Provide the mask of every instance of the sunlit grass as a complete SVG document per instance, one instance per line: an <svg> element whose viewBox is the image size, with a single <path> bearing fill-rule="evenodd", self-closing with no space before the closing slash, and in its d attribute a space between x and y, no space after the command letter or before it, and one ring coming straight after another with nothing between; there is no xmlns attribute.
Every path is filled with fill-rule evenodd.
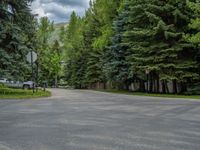
<svg viewBox="0 0 200 150"><path fill-rule="evenodd" d="M0 88L0 99L27 99L34 98L47 97L51 96L51 92L47 91L38 90L38 92L33 93L33 91L31 90L16 89L8 88Z"/></svg>
<svg viewBox="0 0 200 150"><path fill-rule="evenodd" d="M95 91L106 92L118 94L124 94L128 95L143 96L154 97L158 97L173 98L177 98L192 99L200 99L200 95L183 95L167 94L160 94L150 93L134 92L125 91L121 90L111 89L104 89L106 90L102 89L99 89Z"/></svg>

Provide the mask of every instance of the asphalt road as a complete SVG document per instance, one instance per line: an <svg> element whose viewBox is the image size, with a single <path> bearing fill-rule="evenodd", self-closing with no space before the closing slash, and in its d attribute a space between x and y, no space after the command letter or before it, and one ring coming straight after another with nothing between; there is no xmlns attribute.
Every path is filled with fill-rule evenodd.
<svg viewBox="0 0 200 150"><path fill-rule="evenodd" d="M0 100L0 150L200 150L200 101L186 100L175 100L160 98L152 98L111 94L91 91L65 90L53 89L53 97L49 98L33 100Z"/></svg>

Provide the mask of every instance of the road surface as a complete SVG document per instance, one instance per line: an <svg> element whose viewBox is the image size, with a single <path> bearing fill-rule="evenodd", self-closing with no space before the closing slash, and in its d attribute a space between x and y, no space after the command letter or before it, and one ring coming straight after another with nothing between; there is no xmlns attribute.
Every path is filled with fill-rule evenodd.
<svg viewBox="0 0 200 150"><path fill-rule="evenodd" d="M154 98L131 96L97 92L93 91L70 90L54 89L52 98L48 98L32 100L0 100L0 150L200 150L200 101L196 100L176 100L160 98Z"/></svg>

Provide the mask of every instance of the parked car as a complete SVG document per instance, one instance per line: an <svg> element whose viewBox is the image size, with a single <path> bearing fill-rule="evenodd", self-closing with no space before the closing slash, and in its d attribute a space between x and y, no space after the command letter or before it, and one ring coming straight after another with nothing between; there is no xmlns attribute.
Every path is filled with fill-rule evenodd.
<svg viewBox="0 0 200 150"><path fill-rule="evenodd" d="M26 81L28 82L23 82L23 89L32 89L34 86L34 82L32 81Z"/></svg>
<svg viewBox="0 0 200 150"><path fill-rule="evenodd" d="M22 88L23 82L17 81L8 81L5 83L3 83L9 87L16 88Z"/></svg>
<svg viewBox="0 0 200 150"><path fill-rule="evenodd" d="M7 79L5 78L0 78L0 83L4 83L3 84L7 82Z"/></svg>
<svg viewBox="0 0 200 150"><path fill-rule="evenodd" d="M17 88L30 89L34 87L34 82L32 81L28 81L24 82L16 81L9 80L5 78L1 78L0 81L0 83L2 83L7 86L10 87Z"/></svg>

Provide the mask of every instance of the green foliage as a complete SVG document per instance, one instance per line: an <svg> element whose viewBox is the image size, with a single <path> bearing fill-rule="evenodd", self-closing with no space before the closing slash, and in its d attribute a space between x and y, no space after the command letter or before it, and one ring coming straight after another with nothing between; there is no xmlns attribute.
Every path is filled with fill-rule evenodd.
<svg viewBox="0 0 200 150"><path fill-rule="evenodd" d="M134 72L135 74L140 77L142 71L144 75L146 70L150 70L151 86L150 92L153 90L153 85L154 80L169 81L183 82L187 82L198 79L199 75L195 71L197 67L197 63L194 59L195 49L192 44L188 43L182 38L182 34L190 31L186 29L191 17L191 12L187 8L187 4L183 1L165 1L156 1L146 0L146 2L142 1L127 1L125 5L125 10L121 13L124 13L127 20L126 31L122 34L124 35L123 40L125 45L129 47L129 53L132 54L126 58L131 65L130 70L130 76L132 76Z"/></svg>
<svg viewBox="0 0 200 150"><path fill-rule="evenodd" d="M29 6L29 0L17 0L13 1L3 0L0 3L0 72L1 76L4 76L17 79L18 80L22 80L26 78L26 74L29 70L25 58L26 54L32 49L34 49L35 29L35 21L33 16L30 11Z"/></svg>
<svg viewBox="0 0 200 150"><path fill-rule="evenodd" d="M117 18L117 19L113 24L114 30L115 28L115 33L111 41L112 43L108 49L106 50L105 55L104 73L106 74L107 79L111 82L113 82L118 83L117 88L123 88L123 84L129 83L128 82L129 78L128 75L129 65L126 59L126 56L128 56L127 47L123 42L122 40L123 38L123 33L125 30L124 28L126 24L126 19L124 13L120 13Z"/></svg>
<svg viewBox="0 0 200 150"><path fill-rule="evenodd" d="M17 94L22 95L31 94L29 93L33 91L31 91L18 89L14 89L6 88L1 88L0 90L0 94L7 95L16 95Z"/></svg>
<svg viewBox="0 0 200 150"><path fill-rule="evenodd" d="M193 30L194 31L191 35L189 34L186 35L186 39L191 42L195 44L199 44L197 45L200 46L200 2L199 0L195 0L195 2L192 2L188 0L187 3L190 9L194 12L195 16L195 17L191 19L191 23L189 24L189 28Z"/></svg>
<svg viewBox="0 0 200 150"><path fill-rule="evenodd" d="M141 91L145 90L144 82L148 80L150 84L150 92L160 92L160 85L159 81L162 82L162 92L168 92L167 82L173 81L173 89L176 94L178 84L182 92L186 90L186 84L199 80L199 75L198 68L199 64L198 49L188 41L197 40L198 33L194 32L199 29L199 19L197 18L199 11L199 1L194 2L177 0L162 1L156 0L121 0L117 1L97 0L90 3L90 7L83 18L77 17L75 13L72 13L70 22L66 32L65 47L67 64L66 71L66 80L72 85L79 87L84 87L92 85L96 83L105 83L109 81L117 86L117 88L127 88L134 81L139 81ZM146 72L149 72L148 79L146 77ZM187 39L181 35L186 35Z"/></svg>
<svg viewBox="0 0 200 150"><path fill-rule="evenodd" d="M37 50L38 56L38 60L36 63L39 68L39 75L40 80L46 80L51 84L57 85L59 78L64 75L66 80L70 86L77 88L83 88L92 87L97 83L105 83L109 82L113 84L115 88L128 89L131 83L135 81L139 82L139 91L145 91L145 82L149 82L149 92L160 92L161 88L163 93L169 92L168 86L168 82L173 82L173 92L186 92L188 84L192 84L199 81L200 67L200 53L199 49L200 43L200 18L200 0L189 0L185 1L179 0L170 0L166 1L154 0L98 0L90 2L90 7L86 12L85 16L81 18L73 11L68 26L60 25L54 25L47 17L41 18L39 22L36 22L30 12L28 5L31 1L25 0L20 1L18 0L13 1L3 0L0 4L0 74L7 77L14 76L15 79L26 78L30 72L30 68L27 64L24 56L31 50Z"/></svg>
<svg viewBox="0 0 200 150"><path fill-rule="evenodd" d="M21 99L34 98L47 97L51 96L51 92L47 91L44 91L40 90L36 93L33 93L32 90L24 90L20 89L4 88L0 88L0 98L7 99Z"/></svg>
<svg viewBox="0 0 200 150"><path fill-rule="evenodd" d="M111 37L114 33L114 31L112 27L113 20L116 18L118 9L120 4L120 1L116 1L112 0L108 1L104 0L97 0L97 1L93 3L87 13L86 18L85 18L87 23L86 24L85 37L85 41L91 41L89 42L85 42L86 48L90 49L89 54L87 65L87 69L86 78L88 82L88 84L92 84L94 83L101 82L105 83L106 82L106 78L103 70L104 66L105 59L104 58L105 52L107 48L111 43L110 39ZM87 30L87 26L88 27L94 30ZM87 39L89 38L90 40Z"/></svg>
<svg viewBox="0 0 200 150"><path fill-rule="evenodd" d="M84 88L98 82L107 82L104 73L103 75L104 57L104 52L107 46L111 43L110 38L113 34L112 23L116 16L117 16L117 12L119 7L120 1L112 0L109 1L105 0L98 0L90 3L90 7L87 11L85 16L82 18L78 17L75 12L72 13L69 24L67 30L63 29L61 30L63 31L61 35L62 39L64 36L64 44L66 65L65 69L65 73L66 79L71 86L75 86L77 88ZM62 34L66 31L66 35Z"/></svg>
<svg viewBox="0 0 200 150"><path fill-rule="evenodd" d="M4 84L0 83L0 89L6 88L6 86Z"/></svg>
<svg viewBox="0 0 200 150"><path fill-rule="evenodd" d="M187 98L189 100L194 99L199 100L200 98L199 94L195 94L185 93L184 95L176 94L164 94L148 93L134 92L130 92L126 90L109 89L104 90L96 90L100 92L105 92L118 94L122 94L136 96L140 96L145 97L143 96L152 97L168 98L172 98L172 101L174 97L175 99L179 98L180 100L180 98L184 100L184 102Z"/></svg>
<svg viewBox="0 0 200 150"><path fill-rule="evenodd" d="M44 18L41 18L38 24L37 37L38 49L37 54L38 52L38 59L37 63L39 67L39 80L42 81L47 81L50 85L54 85L57 86L58 79L61 74L61 64L60 64L62 60L62 47L60 46L61 44L59 43L60 39L59 38L55 38L54 35L55 30L54 23L49 21L50 20L46 17L42 17Z"/></svg>
<svg viewBox="0 0 200 150"><path fill-rule="evenodd" d="M77 16L75 12L73 12L70 19L69 23L67 27L61 30L62 31L60 35L63 40L64 46L63 45L64 51L64 59L65 65L64 63L65 72L65 76L66 80L70 86L74 86L77 88L84 88L85 86L85 78L84 78L86 70L86 63L87 55L86 51L84 47L83 34L83 20L79 17Z"/></svg>

